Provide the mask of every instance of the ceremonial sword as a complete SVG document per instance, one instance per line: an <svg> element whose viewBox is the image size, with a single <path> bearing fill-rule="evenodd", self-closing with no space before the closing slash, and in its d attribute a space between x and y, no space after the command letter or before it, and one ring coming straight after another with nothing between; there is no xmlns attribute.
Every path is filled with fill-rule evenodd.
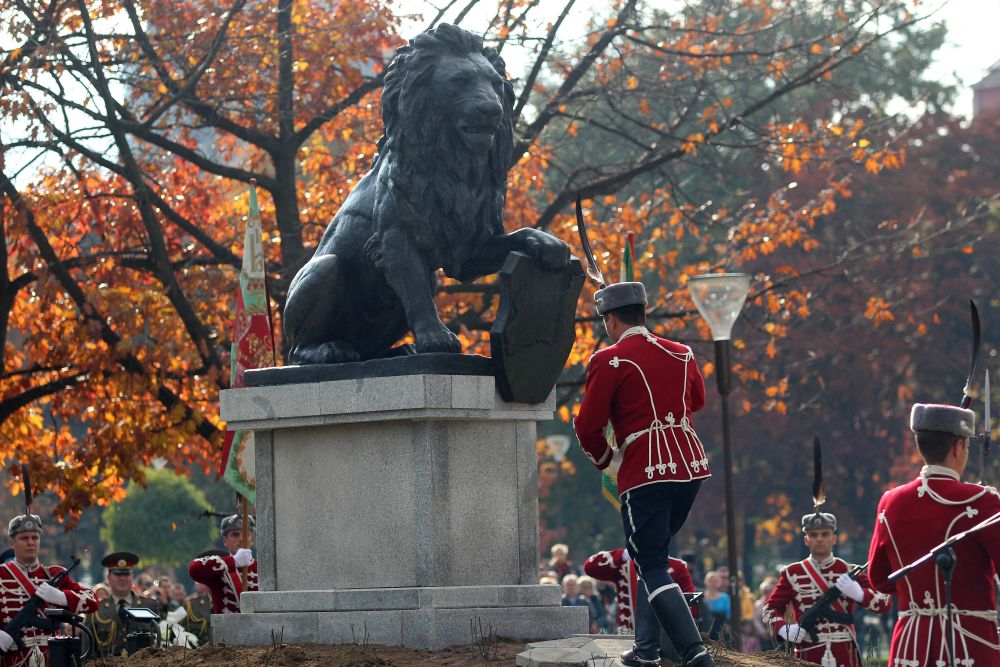
<svg viewBox="0 0 1000 667"><path fill-rule="evenodd" d="M579 235L587 263L586 272L588 276L599 284L600 289L604 289L606 285L603 275L597 264L591 247L589 242L582 210L581 197L577 194L575 207L578 230Z"/></svg>

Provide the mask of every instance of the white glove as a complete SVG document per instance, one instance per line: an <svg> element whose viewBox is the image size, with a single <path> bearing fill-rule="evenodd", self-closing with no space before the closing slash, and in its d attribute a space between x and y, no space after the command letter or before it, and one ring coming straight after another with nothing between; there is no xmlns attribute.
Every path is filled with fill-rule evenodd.
<svg viewBox="0 0 1000 667"><path fill-rule="evenodd" d="M239 548L233 556L234 561L236 566L241 568L249 566L254 561L253 555L251 550L246 548Z"/></svg>
<svg viewBox="0 0 1000 667"><path fill-rule="evenodd" d="M183 607L179 607L167 613L166 618L167 623L172 624L180 624L187 616L187 610Z"/></svg>
<svg viewBox="0 0 1000 667"><path fill-rule="evenodd" d="M779 629L778 634L780 637L792 643L798 643L803 641L808 638L808 633L797 624L787 624Z"/></svg>
<svg viewBox="0 0 1000 667"><path fill-rule="evenodd" d="M198 640L197 636L186 631L182 631L176 635L175 644L189 648L196 648L198 645Z"/></svg>
<svg viewBox="0 0 1000 667"><path fill-rule="evenodd" d="M15 641L9 634L2 630L0 630L0 651L5 652L10 651L15 645Z"/></svg>
<svg viewBox="0 0 1000 667"><path fill-rule="evenodd" d="M183 646L189 648L196 648L198 645L198 639L196 635L182 630L175 636L175 645Z"/></svg>
<svg viewBox="0 0 1000 667"><path fill-rule="evenodd" d="M849 574L844 573L836 580L835 585L845 596L857 602L863 602L864 594L862 587L858 582L851 578Z"/></svg>
<svg viewBox="0 0 1000 667"><path fill-rule="evenodd" d="M36 592L38 596L47 603L54 605L66 607L67 603L67 597L64 592L52 586L47 582L43 582L37 587Z"/></svg>

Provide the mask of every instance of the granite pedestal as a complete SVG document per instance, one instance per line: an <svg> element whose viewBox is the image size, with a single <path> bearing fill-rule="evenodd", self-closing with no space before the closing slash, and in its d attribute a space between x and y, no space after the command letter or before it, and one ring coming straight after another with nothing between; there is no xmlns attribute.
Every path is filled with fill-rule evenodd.
<svg viewBox="0 0 1000 667"><path fill-rule="evenodd" d="M586 607L562 607L557 586L538 586L536 422L553 418L554 399L535 405L505 403L497 396L493 376L424 374L251 387L221 392L221 414L231 428L254 429L257 484L257 552L261 591L243 594L241 615L212 616L214 640L234 644L268 644L280 633L286 643L340 643L358 640L428 649L475 642L478 631L527 640L550 639L587 631Z"/></svg>

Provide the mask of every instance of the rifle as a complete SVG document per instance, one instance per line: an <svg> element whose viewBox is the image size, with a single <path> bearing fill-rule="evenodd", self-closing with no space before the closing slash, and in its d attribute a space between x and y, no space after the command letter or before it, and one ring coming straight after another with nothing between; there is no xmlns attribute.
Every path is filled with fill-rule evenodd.
<svg viewBox="0 0 1000 667"><path fill-rule="evenodd" d="M812 642L819 643L816 627L819 621L824 620L851 625L854 619L850 614L833 611L831 605L843 595L836 586L830 586L817 602L798 619L798 626L807 632ZM855 581L859 575L867 569L868 563L852 568L849 575Z"/></svg>
<svg viewBox="0 0 1000 667"><path fill-rule="evenodd" d="M36 593L30 597L21 610L7 625L3 630L11 636L19 650L25 650L26 646L23 641L22 634L24 629L33 627L49 632L56 628L58 621L48 619L41 614L40 607L46 603ZM59 585L80 562L79 558L73 555L70 567L53 576L48 581L49 585L58 588Z"/></svg>

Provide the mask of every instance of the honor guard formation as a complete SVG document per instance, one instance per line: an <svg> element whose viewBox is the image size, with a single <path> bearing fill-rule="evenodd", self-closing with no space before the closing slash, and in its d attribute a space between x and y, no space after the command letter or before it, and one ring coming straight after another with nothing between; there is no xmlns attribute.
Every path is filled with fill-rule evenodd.
<svg viewBox="0 0 1000 667"><path fill-rule="evenodd" d="M583 399L574 426L582 451L598 470L615 470L622 528L621 543L587 557L580 572L569 559L566 544L552 546L552 559L541 566L541 584L561 584L564 604L588 607L591 632L634 635L633 646L619 658L626 667L671 663L689 667L708 667L717 663L705 637L738 636L744 651L783 647L803 661L825 667L858 667L875 663L865 661L857 620L861 610L884 618L895 613L887 662L892 667L1000 667L996 591L1000 552L1000 495L994 487L962 482L975 432L975 413L963 406L913 404L909 424L924 465L916 479L885 492L875 512L867 564L850 564L836 555L838 519L818 507L824 502L819 439L814 444L814 510L801 517L802 542L810 555L781 569L779 577L764 581L757 603L742 582L735 600L725 591L729 570L703 572L698 554L675 554L674 537L684 525L703 484L713 476L709 459L695 427L694 414L706 404L706 384L690 347L654 334L646 327L647 298L643 283L626 281L600 288L593 297L611 343L589 358ZM101 561L107 581L92 588L78 584L63 567L39 562L42 520L30 511L30 483L24 470L26 509L8 523L9 550L0 557L0 667L58 667L81 664L83 654L95 659L130 654L146 646L170 643L193 647L211 641L212 614L239 614L242 591L258 591L258 565L253 553L254 521L244 513L222 518L219 528L223 548L207 550L191 560L187 571L198 588L192 595L168 580L140 579L140 555L129 551L110 552ZM739 628L727 628L735 610L743 620Z"/></svg>
<svg viewBox="0 0 1000 667"><path fill-rule="evenodd" d="M705 405L704 381L690 348L651 333L645 326L646 292L641 282L622 282L604 287L599 271L590 272L602 285L593 298L611 343L589 359L584 396L574 424L580 447L597 469L615 468L623 529L622 547L599 552L586 559L584 571L589 578L614 584L618 632L635 635L634 646L620 657L624 666L658 665L664 657L687 667L704 667L716 664L699 630L716 635L718 623L727 621L735 604L746 621L733 631L743 640L743 650L784 645L802 660L825 667L861 667L864 663L855 621L858 607L879 616L898 609L888 659L890 667L1000 667L996 591L1000 554L1000 497L995 487L961 482L969 456L969 442L975 435L975 414L964 407L915 404L909 422L925 466L916 480L885 493L878 507L867 565L853 565L836 556L837 517L818 510L823 498L818 437L815 444L814 511L802 517L801 529L809 557L783 568L777 581L766 581L756 605L744 585L737 601L720 590L721 572L704 573L704 597L689 607L684 594L694 588L687 563L673 557L671 540L687 519L702 483L711 477L710 464L694 425L693 414ZM576 577L553 566L565 564L565 555L554 552L544 581L563 581L564 604L581 604ZM951 567L940 563L945 540L953 540ZM936 565L912 565L928 554L938 554Z"/></svg>

